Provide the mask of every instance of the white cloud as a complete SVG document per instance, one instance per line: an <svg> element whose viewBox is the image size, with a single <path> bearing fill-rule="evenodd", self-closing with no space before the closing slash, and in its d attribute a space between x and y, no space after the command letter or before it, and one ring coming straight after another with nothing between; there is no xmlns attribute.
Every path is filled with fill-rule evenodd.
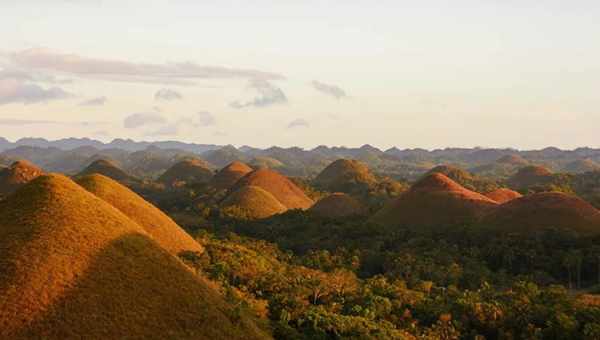
<svg viewBox="0 0 600 340"><path fill-rule="evenodd" d="M63 53L43 48L34 48L9 54L8 60L18 67L36 70L43 70L75 75L82 77L93 77L121 81L162 83L183 82L187 79L231 79L236 78L269 80L284 79L284 75L257 70L233 68L218 66L205 66L190 62L167 63L163 64L137 63L126 61L95 58Z"/></svg>
<svg viewBox="0 0 600 340"><path fill-rule="evenodd" d="M42 87L36 84L15 79L9 78L5 79L0 79L0 105L14 103L32 104L37 103L42 103L54 100L64 99L74 96L61 88L56 86L47 88Z"/></svg>
<svg viewBox="0 0 600 340"><path fill-rule="evenodd" d="M248 87L258 92L258 96L251 100L243 102L241 101L237 101L230 103L231 107L238 109L249 107L258 107L258 108L271 106L277 104L283 104L288 102L287 97L281 88L277 87L265 80L257 79L252 79L249 84Z"/></svg>
<svg viewBox="0 0 600 340"><path fill-rule="evenodd" d="M201 126L212 126L216 124L216 119L214 115L212 113L208 112L199 112L198 115L198 125Z"/></svg>
<svg viewBox="0 0 600 340"><path fill-rule="evenodd" d="M338 86L334 85L326 84L315 80L311 82L312 87L318 91L322 93L333 97L339 100L344 98L348 96L347 95L345 91Z"/></svg>
<svg viewBox="0 0 600 340"><path fill-rule="evenodd" d="M148 125L160 124L164 124L168 121L160 115L156 113L135 113L128 116L124 119L124 127L129 129L136 128Z"/></svg>
<svg viewBox="0 0 600 340"><path fill-rule="evenodd" d="M183 99L183 96L178 92L174 90L165 88L161 89L155 93L154 98L155 100L170 101L179 100Z"/></svg>

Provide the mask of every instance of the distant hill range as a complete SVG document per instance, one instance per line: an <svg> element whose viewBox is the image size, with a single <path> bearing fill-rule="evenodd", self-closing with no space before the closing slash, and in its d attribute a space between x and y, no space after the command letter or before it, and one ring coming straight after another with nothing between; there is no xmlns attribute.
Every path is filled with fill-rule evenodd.
<svg viewBox="0 0 600 340"><path fill-rule="evenodd" d="M374 174L415 181L436 166L444 164L470 170L479 176L505 179L515 174L518 169L526 165L541 165L554 172L566 172L577 173L600 169L600 149L583 147L572 150L563 150L553 147L536 150L526 150L487 148L449 148L430 150L417 148L409 149L391 148L384 151L367 144L357 148L320 146L311 149L274 147L263 149L248 146L236 147L229 145L202 144L167 141L154 142L117 139L107 143L87 138L68 138L51 141L41 138L23 138L13 143L0 136L0 158L9 160L26 159L36 164L45 170L75 174L97 159L106 158L115 160L127 171L136 177L157 177L182 159L199 157L217 170L235 161L246 162L258 168L272 168L287 176L302 177L315 177L332 162L339 159L357 160L367 165Z"/></svg>

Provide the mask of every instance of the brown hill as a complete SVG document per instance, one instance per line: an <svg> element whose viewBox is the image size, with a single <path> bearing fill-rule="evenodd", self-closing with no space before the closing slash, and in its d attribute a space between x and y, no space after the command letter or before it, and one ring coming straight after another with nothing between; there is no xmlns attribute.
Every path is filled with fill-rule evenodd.
<svg viewBox="0 0 600 340"><path fill-rule="evenodd" d="M374 186L377 181L375 177L371 172L366 164L357 160L345 159L338 159L326 167L314 180L314 184L329 191L342 192L350 193L367 190Z"/></svg>
<svg viewBox="0 0 600 340"><path fill-rule="evenodd" d="M518 170L518 172L512 176L507 180L508 185L512 188L519 190L538 185L543 185L549 183L552 179L552 172L548 169L544 167L540 166L527 166Z"/></svg>
<svg viewBox="0 0 600 340"><path fill-rule="evenodd" d="M225 212L233 215L242 216L249 219L260 219L269 217L284 212L288 209L275 198L272 194L257 186L249 185L251 186L244 186L227 196L220 205Z"/></svg>
<svg viewBox="0 0 600 340"><path fill-rule="evenodd" d="M492 208L498 206L496 202L478 193L468 190L441 173L432 173L413 185L410 190L392 201L372 217L372 221L380 224L413 226L414 227L441 227L476 222Z"/></svg>
<svg viewBox="0 0 600 340"><path fill-rule="evenodd" d="M259 169L249 173L242 178L230 189L230 194L245 186L257 186L270 193L282 204L289 209L307 209L314 203L305 193L286 177L273 170L267 169Z"/></svg>
<svg viewBox="0 0 600 340"><path fill-rule="evenodd" d="M253 171L253 169L244 163L238 161L234 161L219 171L215 174L211 181L211 185L216 188L220 190L228 189L232 187L239 179L243 177L247 174Z"/></svg>
<svg viewBox="0 0 600 340"><path fill-rule="evenodd" d="M172 186L178 186L195 183L208 183L214 175L205 162L197 159L186 159L175 164L161 175L158 179L159 182Z"/></svg>
<svg viewBox="0 0 600 340"><path fill-rule="evenodd" d="M485 194L485 196L501 204L523 196L520 193L510 189L504 188L500 188L495 190L494 190Z"/></svg>
<svg viewBox="0 0 600 340"><path fill-rule="evenodd" d="M535 230L552 227L569 229L588 234L600 234L600 211L578 197L556 192L545 192L525 196L510 201L500 206L483 219L482 224L486 226L492 226L501 231L518 232L528 232Z"/></svg>
<svg viewBox="0 0 600 340"><path fill-rule="evenodd" d="M138 225L115 208L82 188L62 175L39 176L0 204L0 307L0 339L60 339L75 338L108 339L136 338L259 339L265 336L243 315L239 321L231 321L232 308L206 283L160 246Z"/></svg>
<svg viewBox="0 0 600 340"><path fill-rule="evenodd" d="M449 165L438 165L428 171L426 175L429 175L435 173L440 173L446 176L456 182L468 181L473 179L473 176L467 171L457 167Z"/></svg>
<svg viewBox="0 0 600 340"><path fill-rule="evenodd" d="M256 169L259 168L268 168L275 169L280 168L284 166L284 163L276 159L271 157L262 156L260 157L256 157L252 159L249 163L252 167Z"/></svg>
<svg viewBox="0 0 600 340"><path fill-rule="evenodd" d="M0 197L8 195L16 190L23 185L36 178L44 173L40 168L29 162L24 160L14 162L10 167L0 169Z"/></svg>
<svg viewBox="0 0 600 340"><path fill-rule="evenodd" d="M322 217L333 218L340 218L352 216L365 215L367 211L366 207L357 200L345 193L334 193L321 199L313 205L309 210L315 214Z"/></svg>
<svg viewBox="0 0 600 340"><path fill-rule="evenodd" d="M78 172L77 177L81 177L94 174L100 174L104 176L108 177L120 182L126 182L133 181L136 179L128 174L123 170L113 161L106 159L99 159L94 161L79 173Z"/></svg>
<svg viewBox="0 0 600 340"><path fill-rule="evenodd" d="M160 210L126 187L111 179L105 176L97 174L94 174L77 179L77 183L85 189L115 207L143 228L146 232L152 236L155 241L172 254L176 255L183 251L194 251L199 252L203 251L201 246L169 217Z"/></svg>

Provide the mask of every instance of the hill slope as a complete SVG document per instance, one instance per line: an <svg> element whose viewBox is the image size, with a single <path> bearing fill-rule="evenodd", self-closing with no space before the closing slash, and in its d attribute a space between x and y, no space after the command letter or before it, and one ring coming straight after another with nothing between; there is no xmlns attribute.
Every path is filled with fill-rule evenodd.
<svg viewBox="0 0 600 340"><path fill-rule="evenodd" d="M77 183L85 189L115 207L143 228L146 232L152 236L155 241L174 255L184 251L195 251L199 252L203 251L201 246L169 217L157 208L126 187L111 179L102 175L94 174L77 179Z"/></svg>
<svg viewBox="0 0 600 340"><path fill-rule="evenodd" d="M441 173L432 173L413 185L410 190L391 202L373 216L371 220L376 223L390 225L401 225L417 227L441 227L458 224L471 223L477 221L491 209L497 206L496 202L478 193L468 190Z"/></svg>
<svg viewBox="0 0 600 340"><path fill-rule="evenodd" d="M330 191L351 193L354 192L367 191L376 184L377 180L365 163L356 160L346 159L338 159L326 167L314 180L315 185Z"/></svg>
<svg viewBox="0 0 600 340"><path fill-rule="evenodd" d="M483 219L482 224L486 226L492 226L499 231L520 232L526 232L553 227L573 230L586 234L600 234L600 211L578 197L556 192L545 192L525 196L510 201L502 205Z"/></svg>
<svg viewBox="0 0 600 340"><path fill-rule="evenodd" d="M25 160L21 160L13 163L9 167L0 169L0 197L5 196L13 192L23 185L43 174L43 172L40 168Z"/></svg>
<svg viewBox="0 0 600 340"><path fill-rule="evenodd" d="M227 315L231 309L217 293L159 245L138 225L115 208L86 191L63 175L40 176L0 204L0 307L0 338L17 338L139 338L258 339L265 336L250 322L245 319L233 323Z"/></svg>
<svg viewBox="0 0 600 340"><path fill-rule="evenodd" d="M76 175L79 177L95 174L100 174L113 179L120 182L125 182L134 180L134 178L128 174L123 170L114 162L110 160L106 159L99 159L94 161L84 169Z"/></svg>
<svg viewBox="0 0 600 340"><path fill-rule="evenodd" d="M162 174L158 179L158 181L167 185L178 186L183 184L202 183L206 183L210 181L213 176L213 172L209 168L207 164L197 159L189 159L178 162Z"/></svg>
<svg viewBox="0 0 600 340"><path fill-rule="evenodd" d="M220 190L228 189L234 185L239 179L243 177L247 174L253 171L253 169L244 163L238 161L234 161L223 168L215 174L211 181L211 185L216 188Z"/></svg>
<svg viewBox="0 0 600 340"><path fill-rule="evenodd" d="M236 209L245 217L251 219L260 219L269 217L286 211L288 209L282 204L270 193L257 186L250 185L248 186L244 186L227 196L220 205L227 213L228 209L231 212Z"/></svg>
<svg viewBox="0 0 600 340"><path fill-rule="evenodd" d="M247 175L242 178L230 189L230 194L245 186L256 186L270 193L282 204L289 209L307 209L314 203L305 193L286 177L270 169L259 169L247 174Z"/></svg>
<svg viewBox="0 0 600 340"><path fill-rule="evenodd" d="M334 193L317 201L309 210L318 216L330 218L340 218L352 216L363 215L367 213L366 207L357 200L345 193Z"/></svg>
<svg viewBox="0 0 600 340"><path fill-rule="evenodd" d="M495 190L494 190L485 194L485 196L501 204L517 198L522 197L523 196L519 193L513 190L505 188L500 188Z"/></svg>

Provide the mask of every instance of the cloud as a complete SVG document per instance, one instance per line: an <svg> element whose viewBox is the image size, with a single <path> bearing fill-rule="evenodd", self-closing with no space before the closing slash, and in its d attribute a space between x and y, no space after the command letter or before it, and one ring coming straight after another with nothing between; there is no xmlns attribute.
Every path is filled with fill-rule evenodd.
<svg viewBox="0 0 600 340"><path fill-rule="evenodd" d="M107 98L103 96L104 97L99 97L90 99L79 103L79 106L103 106L107 102Z"/></svg>
<svg viewBox="0 0 600 340"><path fill-rule="evenodd" d="M232 79L236 78L269 80L284 79L285 77L281 74L249 69L232 68L219 66L205 66L196 64L192 62L183 62L159 64L143 63L135 63L127 61L94 58L59 52L43 48L34 48L8 54L8 58L10 62L19 67L38 70L52 71L84 77L91 77L122 81L162 83L181 82L185 83L185 79Z"/></svg>
<svg viewBox="0 0 600 340"><path fill-rule="evenodd" d="M78 121L70 122L47 120L32 120L12 119L8 118L6 119L0 119L0 125L20 126L37 125L49 125L72 126L76 126L85 127L105 125L110 125L106 122L98 122Z"/></svg>
<svg viewBox="0 0 600 340"><path fill-rule="evenodd" d="M288 129L297 128L306 128L310 126L309 122L304 119L299 118L294 120L287 125Z"/></svg>
<svg viewBox="0 0 600 340"><path fill-rule="evenodd" d="M180 125L177 123L173 123L171 124L167 124L163 126L158 129L151 132L144 134L147 136L174 136L178 134L180 130Z"/></svg>
<svg viewBox="0 0 600 340"><path fill-rule="evenodd" d="M216 124L216 119L214 115L212 113L208 112L199 112L198 115L198 125L206 127L207 126L212 126Z"/></svg>
<svg viewBox="0 0 600 340"><path fill-rule="evenodd" d="M2 67L0 70L0 80L12 79L15 80L29 82L39 82L51 84L68 84L73 82L69 79L60 79L54 76L41 73L37 72L30 72L23 70L15 68L10 68Z"/></svg>
<svg viewBox="0 0 600 340"><path fill-rule="evenodd" d="M14 79L0 79L0 105L14 103L32 104L37 103L42 103L54 100L64 99L74 96L59 87L44 88L36 84Z"/></svg>
<svg viewBox="0 0 600 340"><path fill-rule="evenodd" d="M155 93L154 98L155 100L170 101L179 100L183 99L183 96L178 92L177 91L165 88L166 89L161 89Z"/></svg>
<svg viewBox="0 0 600 340"><path fill-rule="evenodd" d="M249 107L255 107L259 108L266 107L278 104L283 104L288 102L287 97L281 88L277 87L265 80L257 79L252 79L249 84L248 87L256 91L259 95L252 100L243 102L237 101L230 103L231 107L238 109Z"/></svg>
<svg viewBox="0 0 600 340"><path fill-rule="evenodd" d="M129 129L136 128L148 125L163 124L167 123L166 119L156 113L135 113L128 116L124 119L124 127Z"/></svg>
<svg viewBox="0 0 600 340"><path fill-rule="evenodd" d="M318 91L322 93L333 97L339 100L347 97L347 95L345 91L339 87L335 85L331 85L323 83L320 82L315 80L311 82L312 87Z"/></svg>

